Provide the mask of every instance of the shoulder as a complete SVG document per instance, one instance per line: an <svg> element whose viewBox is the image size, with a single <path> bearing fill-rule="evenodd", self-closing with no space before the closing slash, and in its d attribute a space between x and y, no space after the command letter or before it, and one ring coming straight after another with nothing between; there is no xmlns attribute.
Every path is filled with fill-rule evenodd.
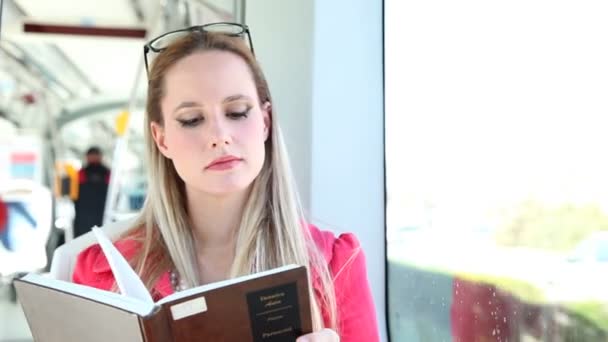
<svg viewBox="0 0 608 342"><path fill-rule="evenodd" d="M109 290L114 284L114 278L108 261L99 244L93 244L82 251L77 256L73 274L72 281L79 284L91 286L102 289ZM127 260L131 259L139 249L140 243L132 239L125 238L114 242L117 249Z"/></svg>
<svg viewBox="0 0 608 342"><path fill-rule="evenodd" d="M311 236L320 251L324 254L333 282L337 308L338 330L342 341L380 341L377 325L376 312L367 276L366 263L362 247L354 234L350 233L341 234L336 237L333 233L320 230L315 226L309 225Z"/></svg>
<svg viewBox="0 0 608 342"><path fill-rule="evenodd" d="M334 279L339 278L345 270L358 272L362 271L365 272L365 266L362 248L358 239L353 233L342 233L337 236L332 232L321 230L314 225L309 224L309 229L312 239L319 250L323 255L328 264L329 271L333 275Z"/></svg>
<svg viewBox="0 0 608 342"><path fill-rule="evenodd" d="M78 254L76 260L72 277L72 281L78 284L90 286L106 290L110 290L113 284L113 277L105 265L109 265L101 249L99 244L95 244L90 246Z"/></svg>

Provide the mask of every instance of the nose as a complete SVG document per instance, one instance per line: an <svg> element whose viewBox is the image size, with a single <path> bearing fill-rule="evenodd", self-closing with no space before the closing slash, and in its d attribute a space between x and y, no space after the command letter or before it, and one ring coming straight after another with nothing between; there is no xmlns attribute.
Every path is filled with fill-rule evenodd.
<svg viewBox="0 0 608 342"><path fill-rule="evenodd" d="M208 142L210 148L216 148L226 146L231 144L232 140L227 123L220 119L211 120L209 127L208 135L209 139L209 144Z"/></svg>

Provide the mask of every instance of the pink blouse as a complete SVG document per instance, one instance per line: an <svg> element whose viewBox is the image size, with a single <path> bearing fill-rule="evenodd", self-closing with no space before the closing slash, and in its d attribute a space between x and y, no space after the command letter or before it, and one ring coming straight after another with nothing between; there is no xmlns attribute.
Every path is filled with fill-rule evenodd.
<svg viewBox="0 0 608 342"><path fill-rule="evenodd" d="M339 332L342 342L352 342L361 341L370 342L379 341L379 336L375 310L367 277L365 258L359 243L355 236L349 233L343 234L336 238L331 232L322 231L313 225L309 225L310 232L314 241L323 253L334 279L334 283L338 312ZM77 259L73 276L73 282L109 291L114 285L115 281L109 265L99 245L95 244L81 252ZM157 300L173 293L169 272L165 272L154 287L153 296ZM138 243L131 240L126 239L115 242L117 249L128 259L137 253ZM312 282L316 292L320 291L317 282ZM327 323L327 316L323 309L323 316Z"/></svg>

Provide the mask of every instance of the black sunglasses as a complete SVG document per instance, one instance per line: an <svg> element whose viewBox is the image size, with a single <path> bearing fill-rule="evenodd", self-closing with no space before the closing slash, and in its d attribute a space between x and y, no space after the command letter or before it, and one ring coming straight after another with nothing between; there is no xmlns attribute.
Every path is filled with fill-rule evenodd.
<svg viewBox="0 0 608 342"><path fill-rule="evenodd" d="M157 53L164 51L175 39L182 37L192 32L206 32L223 34L232 37L242 37L246 34L251 52L255 55L249 29L246 25L236 23L224 22L220 22L201 25L199 25L186 28L165 33L153 39L144 45L144 56L146 72L149 77L148 53L151 51Z"/></svg>

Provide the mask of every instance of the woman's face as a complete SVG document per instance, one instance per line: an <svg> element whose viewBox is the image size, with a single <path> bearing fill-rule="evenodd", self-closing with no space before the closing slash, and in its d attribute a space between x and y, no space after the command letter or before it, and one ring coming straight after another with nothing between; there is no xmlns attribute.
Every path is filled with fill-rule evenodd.
<svg viewBox="0 0 608 342"><path fill-rule="evenodd" d="M165 76L165 96L161 100L161 108L164 121L164 125L152 122L151 127L155 142L163 155L172 160L176 170L185 183L189 191L198 191L214 195L225 195L246 189L260 172L265 158L265 143L270 131L270 103L261 105L250 69L243 59L233 53L221 51L206 51L192 54L182 59L170 68Z"/></svg>

